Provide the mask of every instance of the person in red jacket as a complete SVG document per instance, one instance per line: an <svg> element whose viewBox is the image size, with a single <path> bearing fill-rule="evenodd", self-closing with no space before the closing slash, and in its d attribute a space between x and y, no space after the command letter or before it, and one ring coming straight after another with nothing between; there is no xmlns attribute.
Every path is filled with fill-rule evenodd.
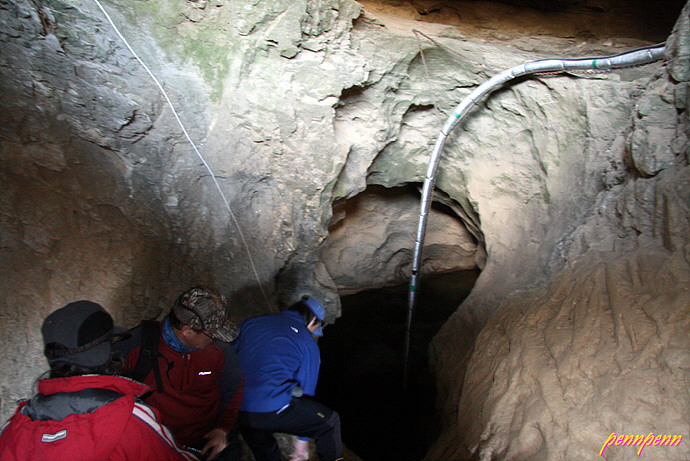
<svg viewBox="0 0 690 461"><path fill-rule="evenodd" d="M158 413L150 407L136 400L138 396L150 390L147 386L124 377L110 376L117 368L111 357L111 341L114 331L113 318L98 304L88 301L76 301L50 314L45 320L42 327L46 356L50 365L50 378L39 380L38 394L29 400L21 403L15 413L2 428L0 434L0 458L4 461L124 461L128 460L151 461L186 461L197 460L193 455L179 448L168 429L160 423Z"/></svg>
<svg viewBox="0 0 690 461"><path fill-rule="evenodd" d="M237 418L243 390L243 378L233 349L229 342L235 338L238 330L234 323L228 319L226 299L216 291L205 287L194 287L187 290L178 297L165 320L155 327L153 333L148 333L144 324L132 330L132 338L116 344L125 359L124 373L154 388L154 392L145 398L146 403L157 409L161 414L163 423L170 429L178 442L191 449L198 450L209 459L228 460L240 459L241 449L237 430L233 430ZM154 356L150 364L142 369L140 361L141 356ZM154 334L155 352L143 346L150 342L149 334Z"/></svg>

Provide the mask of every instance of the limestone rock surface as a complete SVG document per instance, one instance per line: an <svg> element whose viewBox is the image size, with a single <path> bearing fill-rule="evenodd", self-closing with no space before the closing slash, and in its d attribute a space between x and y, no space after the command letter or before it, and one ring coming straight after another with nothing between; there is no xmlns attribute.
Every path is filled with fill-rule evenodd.
<svg viewBox="0 0 690 461"><path fill-rule="evenodd" d="M426 459L547 459L551 460L594 459L603 451L606 459L621 460L637 456L640 446L604 446L610 435L683 435L690 430L689 403L690 318L689 257L690 170L687 160L688 109L684 95L688 74L676 70L687 67L687 43L690 9L686 6L668 43L667 63L637 99L631 125L619 151L625 174L606 175L615 179L602 190L590 212L566 239L565 264L551 279L531 289L496 301L498 310L483 327L480 323L483 297L476 291L435 338L431 353L443 391L438 406L445 409L445 430ZM640 451L646 456L663 460L682 460L690 456L687 444L649 446ZM476 343L454 339L462 326L478 335ZM458 362L468 362L466 371Z"/></svg>
<svg viewBox="0 0 690 461"><path fill-rule="evenodd" d="M0 292L0 370L0 419L5 420L44 369L39 325L48 312L78 298L101 302L125 327L165 312L180 291L198 282L216 286L229 296L235 320L272 311L307 291L325 300L329 322L341 316L339 294L399 282L410 260L409 226L419 208L407 193L363 200L375 188L418 188L425 176L429 155L445 118L474 88L502 70L535 59L613 54L667 38L662 27L642 27L618 8L628 2L559 2L559 10L545 13L515 3L323 0L258 1L0 0ZM477 266L483 269L472 294L437 336L433 346L443 430L428 459L462 459L472 453L485 459L561 459L598 450L600 431L666 430L687 431L688 415L670 408L689 407L683 349L687 343L687 204L688 122L688 10L683 11L671 40L672 60L609 74L540 75L503 88L484 101L449 138L441 163L435 199L444 209L432 218L424 270L444 271ZM635 427L636 413L612 396L647 379L648 400L640 414L649 420ZM575 401L586 403L569 426L566 420ZM610 361L608 369L583 363L593 356ZM606 310L620 307L624 295L635 298L615 316ZM601 347L587 343L599 331ZM567 331L573 347L562 349ZM654 13L640 3L650 23Z"/></svg>
<svg viewBox="0 0 690 461"><path fill-rule="evenodd" d="M345 295L364 290L404 284L409 278L419 213L419 194L380 188L371 188L347 202L346 209L335 211L336 215L342 215L338 221L330 227L328 236L321 250L321 256L327 271L332 278L340 294ZM440 273L474 269L477 265L475 258L477 249L476 244L471 234L458 218L439 211L431 210L425 243L423 274Z"/></svg>

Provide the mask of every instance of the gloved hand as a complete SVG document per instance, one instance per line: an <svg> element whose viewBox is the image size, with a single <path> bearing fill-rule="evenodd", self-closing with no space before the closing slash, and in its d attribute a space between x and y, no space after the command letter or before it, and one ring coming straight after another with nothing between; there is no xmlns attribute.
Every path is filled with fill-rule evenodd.
<svg viewBox="0 0 690 461"><path fill-rule="evenodd" d="M293 398L301 398L304 394L303 390L299 385L295 385L292 389L292 390L291 394Z"/></svg>
<svg viewBox="0 0 690 461"><path fill-rule="evenodd" d="M295 439L294 451L290 454L289 461L307 461L309 458L309 441L297 439Z"/></svg>

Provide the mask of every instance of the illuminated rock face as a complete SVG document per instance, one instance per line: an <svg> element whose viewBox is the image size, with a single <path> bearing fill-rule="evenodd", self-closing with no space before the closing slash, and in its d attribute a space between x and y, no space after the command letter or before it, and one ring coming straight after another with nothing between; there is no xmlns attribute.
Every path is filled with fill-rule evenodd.
<svg viewBox="0 0 690 461"><path fill-rule="evenodd" d="M394 285L402 285L409 281L411 263L419 213L419 194L408 188L388 189L380 187L371 187L335 210L334 222L329 228L329 235L322 247L321 255L327 270L341 295L353 294L360 291ZM425 261L423 274L454 272L476 268L477 246L472 236L459 219L439 210L431 210L425 243Z"/></svg>
<svg viewBox="0 0 690 461"><path fill-rule="evenodd" d="M196 282L216 285L232 299L232 313L239 321L308 290L327 300L329 321L340 315L339 294L399 282L408 267L412 242L406 240L418 209L412 194L369 194L381 187L393 191L421 185L430 152L443 121L473 88L504 69L534 59L612 54L665 39L673 22L643 10L650 1L626 11L643 11L644 27L621 8L630 2L564 2L549 14L511 4L436 2L271 1L105 2L104 9L167 94L125 46L95 0L38 2L19 1L0 4L0 204L1 234L0 369L9 370L0 381L1 415L6 419L45 366L38 327L47 313L71 300L86 298L100 302L124 325L163 313L179 291ZM572 459L600 449L611 432L660 431L687 434L687 365L687 250L688 18L684 11L670 45L672 61L610 74L526 79L493 94L448 139L437 183L438 199L447 210L431 221L424 270L441 271L478 266L483 270L473 293L438 335L431 349L441 396L443 431L428 459L452 459L473 453L486 457ZM649 410L640 418L608 394L622 395L630 385L649 398ZM688 458L658 448L659 459ZM654 384L639 383L648 374L658 375ZM586 403L577 413L569 410L575 400ZM661 9L678 16L678 3ZM601 342L586 339L599 330Z"/></svg>
<svg viewBox="0 0 690 461"><path fill-rule="evenodd" d="M671 460L689 458L688 445L662 443L665 435L684 435L690 431L687 409L690 358L689 219L690 190L688 100L690 8L686 6L668 43L668 64L656 74L636 99L630 126L621 140L619 167L604 176L608 182L587 214L565 241L562 268L537 287L496 300L488 316L489 287L479 287L435 337L430 353L443 394L438 406L444 409L443 433L426 459L591 459L602 453L610 459L629 459L643 452L656 459ZM651 433L650 444L631 445L623 435L643 436L646 441ZM475 341L457 337L457 331L478 332ZM476 321L483 313L488 322ZM615 442L606 445L613 433Z"/></svg>

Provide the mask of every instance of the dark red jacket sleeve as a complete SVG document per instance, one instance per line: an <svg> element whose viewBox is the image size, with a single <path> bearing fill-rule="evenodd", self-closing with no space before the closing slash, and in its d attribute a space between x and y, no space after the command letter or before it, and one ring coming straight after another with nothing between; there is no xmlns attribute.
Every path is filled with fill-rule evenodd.
<svg viewBox="0 0 690 461"><path fill-rule="evenodd" d="M223 352L224 357L220 391L221 397L220 408L216 426L226 432L230 432L236 422L243 395L244 379L232 346L228 343L215 343Z"/></svg>

